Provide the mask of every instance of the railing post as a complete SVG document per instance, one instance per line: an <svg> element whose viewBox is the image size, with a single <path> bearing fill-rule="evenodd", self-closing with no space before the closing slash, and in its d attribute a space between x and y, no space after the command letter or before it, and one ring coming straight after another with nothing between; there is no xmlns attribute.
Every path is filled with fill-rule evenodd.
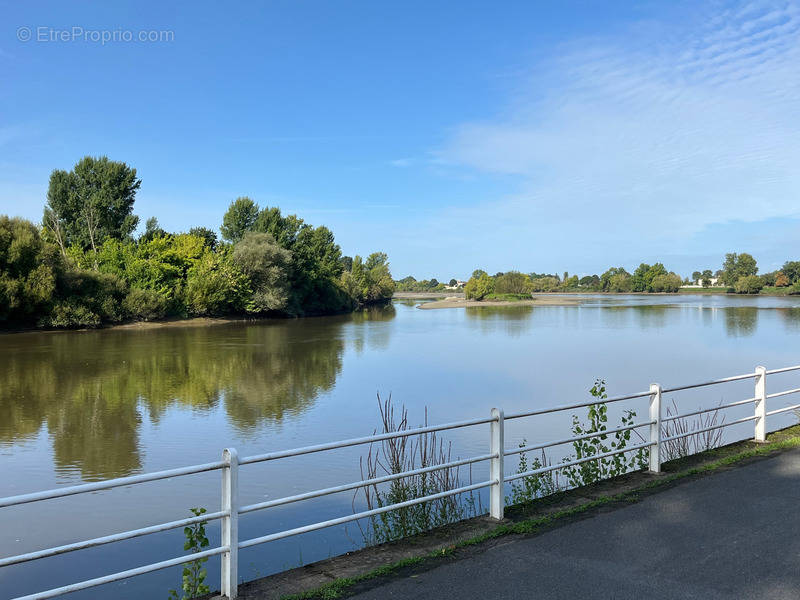
<svg viewBox="0 0 800 600"><path fill-rule="evenodd" d="M496 455L490 462L490 479L497 482L490 487L490 516L495 519L502 520L504 515L504 414L502 409L492 408L491 412L492 420L490 426L490 453Z"/></svg>
<svg viewBox="0 0 800 600"><path fill-rule="evenodd" d="M649 413L651 422L649 439L651 444L649 451L649 471L658 474L661 470L661 412L662 388L660 384L655 383L650 385L650 400Z"/></svg>
<svg viewBox="0 0 800 600"><path fill-rule="evenodd" d="M755 383L755 442L766 442L766 368L763 366L757 366L755 370L756 374Z"/></svg>
<svg viewBox="0 0 800 600"><path fill-rule="evenodd" d="M221 544L230 548L228 552L221 554L221 594L230 599L236 598L238 594L238 511L239 507L238 498L238 474L239 460L237 451L233 448L228 448L223 451L223 460L226 464L222 471L222 498L221 507L223 511L230 511L230 515L221 520Z"/></svg>

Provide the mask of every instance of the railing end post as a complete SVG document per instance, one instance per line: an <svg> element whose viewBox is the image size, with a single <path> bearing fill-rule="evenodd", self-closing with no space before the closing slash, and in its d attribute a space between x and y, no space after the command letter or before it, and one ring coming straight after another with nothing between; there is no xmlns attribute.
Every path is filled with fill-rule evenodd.
<svg viewBox="0 0 800 600"><path fill-rule="evenodd" d="M490 463L490 479L495 482L490 489L490 517L497 520L503 520L504 514L504 414L502 409L496 408L492 408L491 412L492 420L490 426L490 453L494 455Z"/></svg>
<svg viewBox="0 0 800 600"><path fill-rule="evenodd" d="M230 547L228 551L221 554L221 594L230 599L238 597L238 547L239 543L238 528L239 505L238 496L238 480L239 458L235 448L227 448L223 450L222 458L226 465L222 471L222 492L221 509L230 513L221 520L221 545Z"/></svg>
<svg viewBox="0 0 800 600"><path fill-rule="evenodd" d="M662 400L662 385L653 382L650 386L650 402L649 411L651 424L649 437L651 444L649 451L649 471L655 473L661 473L661 449L662 445L661 438Z"/></svg>

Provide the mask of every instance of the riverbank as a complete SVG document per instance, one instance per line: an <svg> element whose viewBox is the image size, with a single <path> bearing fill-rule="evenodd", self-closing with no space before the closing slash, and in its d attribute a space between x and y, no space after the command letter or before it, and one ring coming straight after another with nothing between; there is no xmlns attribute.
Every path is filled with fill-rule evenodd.
<svg viewBox="0 0 800 600"><path fill-rule="evenodd" d="M468 300L463 296L458 297L454 296L448 296L443 299L430 302L421 303L417 308L424 309L437 309L471 307L498 307L521 306L572 306L577 305L581 302L579 298L575 298L560 296L535 296L530 299L520 300Z"/></svg>
<svg viewBox="0 0 800 600"><path fill-rule="evenodd" d="M244 600L299 600L317 598L339 598L372 589L394 578L420 574L448 562L467 559L510 540L535 537L552 530L601 513L625 508L676 486L792 451L800 446L800 426L794 426L768 435L766 443L760 444L749 441L738 442L684 458L664 463L662 474L653 474L643 470L587 486L541 498L528 504L508 507L506 519L499 524L485 517L478 517L407 539L368 548L242 584L238 596Z"/></svg>
<svg viewBox="0 0 800 600"><path fill-rule="evenodd" d="M456 297L463 298L465 294L456 292L395 292L392 297L392 299L441 299L447 297Z"/></svg>

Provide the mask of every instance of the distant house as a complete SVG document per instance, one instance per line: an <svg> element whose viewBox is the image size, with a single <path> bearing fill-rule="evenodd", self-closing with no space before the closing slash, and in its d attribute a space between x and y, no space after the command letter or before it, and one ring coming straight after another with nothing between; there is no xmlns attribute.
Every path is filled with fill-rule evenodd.
<svg viewBox="0 0 800 600"><path fill-rule="evenodd" d="M461 280L457 280L455 285L453 286L446 285L444 289L450 290L454 290L463 289L465 286L467 282Z"/></svg>
<svg viewBox="0 0 800 600"><path fill-rule="evenodd" d="M681 286L684 288L703 288L703 279L699 277L694 283L687 285ZM709 278L711 288L719 285L720 280L717 276Z"/></svg>

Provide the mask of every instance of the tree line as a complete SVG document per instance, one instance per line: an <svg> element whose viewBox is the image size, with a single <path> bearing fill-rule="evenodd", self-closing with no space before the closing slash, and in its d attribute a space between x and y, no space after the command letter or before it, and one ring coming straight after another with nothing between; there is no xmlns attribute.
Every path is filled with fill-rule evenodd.
<svg viewBox="0 0 800 600"><path fill-rule="evenodd" d="M296 215L283 215L278 207L261 207L244 196L231 203L222 220L221 239L209 228L195 227L183 232L166 232L154 217L147 220L143 234L133 237L140 219L133 213L136 194L142 184L134 169L122 162L86 156L70 171L54 170L51 175L41 224L0 215L0 327L94 327L131 320L148 320L175 317L241 315L264 316L301 316L346 312L365 304L388 300L395 290L386 253L377 252L363 258L343 256L332 232L324 226L313 226Z"/></svg>
<svg viewBox="0 0 800 600"><path fill-rule="evenodd" d="M611 267L600 275L593 274L581 277L564 272L562 276L544 273L524 273L517 271L501 272L491 275L480 269L474 271L464 289L467 298L480 300L506 296L528 296L536 292L599 292L622 293L676 293L683 286L699 280L705 289L711 286L713 278L717 278L722 287L729 293L756 294L763 291L775 293L800 294L800 261L787 261L780 270L758 275L757 261L748 253L727 253L721 268L714 273L709 269L692 273L692 281L666 269L662 263L649 264L641 263L631 274L623 267Z"/></svg>

